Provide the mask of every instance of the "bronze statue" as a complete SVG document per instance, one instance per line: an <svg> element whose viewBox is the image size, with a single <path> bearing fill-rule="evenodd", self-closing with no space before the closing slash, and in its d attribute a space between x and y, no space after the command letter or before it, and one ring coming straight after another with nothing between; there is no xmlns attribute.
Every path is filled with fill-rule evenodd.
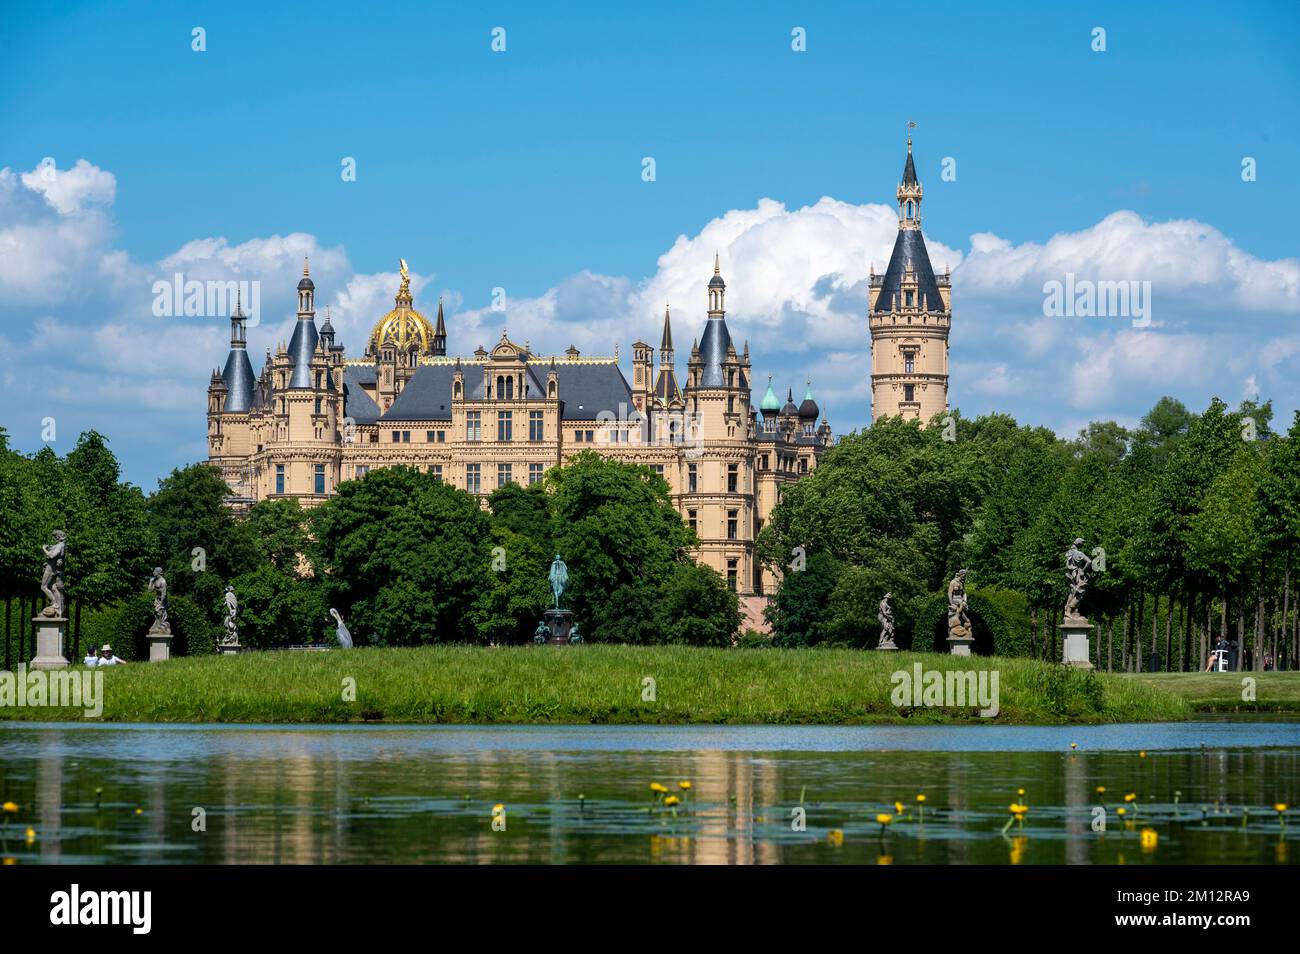
<svg viewBox="0 0 1300 954"><path fill-rule="evenodd" d="M559 609L561 605L561 598L567 586L568 577L567 566L557 552L550 569L549 576L549 581L555 600L555 609Z"/></svg>
<svg viewBox="0 0 1300 954"><path fill-rule="evenodd" d="M41 616L57 618L65 617L65 603L64 572L66 548L66 532L56 529L53 533L54 543L42 547L46 561L40 586L50 604L41 611Z"/></svg>

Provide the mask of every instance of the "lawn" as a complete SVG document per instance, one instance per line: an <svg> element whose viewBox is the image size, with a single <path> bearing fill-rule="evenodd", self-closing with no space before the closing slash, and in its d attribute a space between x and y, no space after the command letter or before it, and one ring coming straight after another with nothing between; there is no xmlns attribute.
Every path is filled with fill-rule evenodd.
<svg viewBox="0 0 1300 954"><path fill-rule="evenodd" d="M104 671L104 721L142 722L319 723L378 721L393 723L623 723L678 724L697 723L808 724L992 722L1030 724L1089 723L1188 719L1194 708L1183 698L1138 678L1083 672L1033 660L844 650L702 649L698 648L592 645L577 647L491 647L445 646L404 649L359 649L321 653L265 652L229 657L182 658L159 664L137 663ZM981 719L976 706L896 708L891 700L896 670L911 672L918 661L928 670L984 670L998 672L1000 710L994 719ZM0 707L0 719L58 720L83 718L69 709Z"/></svg>
<svg viewBox="0 0 1300 954"><path fill-rule="evenodd" d="M1124 678L1161 690L1174 692L1189 702L1199 712L1300 712L1300 672L1242 672L1238 673L1143 673L1130 675ZM1243 679L1254 679L1254 700L1244 699L1243 694L1249 687L1243 685Z"/></svg>

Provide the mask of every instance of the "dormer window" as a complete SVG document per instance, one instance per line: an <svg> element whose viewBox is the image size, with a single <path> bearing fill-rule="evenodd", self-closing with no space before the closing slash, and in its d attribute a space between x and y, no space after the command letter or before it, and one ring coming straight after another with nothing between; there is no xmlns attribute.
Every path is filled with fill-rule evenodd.
<svg viewBox="0 0 1300 954"><path fill-rule="evenodd" d="M909 308L909 309L914 307L915 292L909 290L905 294L905 307Z"/></svg>

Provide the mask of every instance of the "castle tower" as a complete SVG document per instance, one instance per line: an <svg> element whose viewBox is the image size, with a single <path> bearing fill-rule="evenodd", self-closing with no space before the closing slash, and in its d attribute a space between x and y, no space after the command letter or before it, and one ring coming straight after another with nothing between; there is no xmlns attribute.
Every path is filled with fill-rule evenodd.
<svg viewBox="0 0 1300 954"><path fill-rule="evenodd" d="M725 320L725 283L720 273L720 260L715 256L715 272L708 284L708 310L705 330L689 359L684 397L689 424L683 437L688 448L685 486L681 504L700 539L699 560L718 571L733 588L743 593L753 592L755 519L754 472L755 445L752 439L748 347L738 356Z"/></svg>
<svg viewBox="0 0 1300 954"><path fill-rule="evenodd" d="M933 416L948 410L948 340L951 317L949 273L935 277L921 231L922 184L917 178L912 155L912 142L909 134L903 177L896 192L899 209L899 231L885 275L878 276L871 270L869 323L872 355L872 421L885 416L900 416L928 423Z"/></svg>

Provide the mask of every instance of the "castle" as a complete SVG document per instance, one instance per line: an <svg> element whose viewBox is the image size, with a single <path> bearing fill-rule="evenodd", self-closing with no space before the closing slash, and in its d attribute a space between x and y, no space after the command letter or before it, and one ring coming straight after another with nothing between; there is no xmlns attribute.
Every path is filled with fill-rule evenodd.
<svg viewBox="0 0 1300 954"><path fill-rule="evenodd" d="M749 343L738 352L726 323L725 284L716 255L703 331L690 350L684 384L677 379L670 313L665 311L656 370L654 348L642 340L632 344L632 380L628 382L615 357L584 356L571 346L563 355L542 356L503 335L490 351L480 346L470 357L448 357L446 323L441 300L433 323L415 309L404 261L394 308L376 322L361 356L349 358L328 317L319 329L315 323L314 286L306 262L298 288L297 323L287 347L282 345L255 376L247 351L246 320L239 305L231 317L231 341L224 371L213 371L208 390L208 457L232 489L236 510L261 500L294 497L309 507L329 498L341 483L381 466L414 466L481 498L509 482L536 483L547 469L584 450L649 467L667 480L673 502L700 540L696 558L714 569L742 596L771 593L776 580L755 558L754 541L786 486L814 469L833 443L832 430L809 390L797 406L790 388L783 404L769 383L758 408L752 406ZM920 185L916 180L910 149L900 194L900 233L886 276L871 281L874 303L871 308L873 417L886 413L925 417L946 403L947 280L933 277L919 229Z"/></svg>

